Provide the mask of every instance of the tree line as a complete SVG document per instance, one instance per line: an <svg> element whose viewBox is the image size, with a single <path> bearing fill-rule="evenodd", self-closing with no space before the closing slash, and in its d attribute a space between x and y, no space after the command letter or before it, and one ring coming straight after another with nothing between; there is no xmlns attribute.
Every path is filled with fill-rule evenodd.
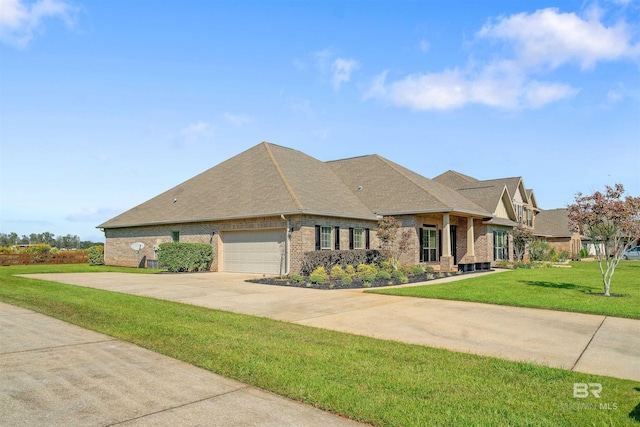
<svg viewBox="0 0 640 427"><path fill-rule="evenodd" d="M36 233L32 233L28 235L24 234L21 236L14 232L10 233L0 233L0 246L9 247L13 246L28 245L46 244L59 249L65 249L69 250L74 249L85 249L97 245L103 245L103 242L81 241L79 236L70 234L57 236L50 232Z"/></svg>

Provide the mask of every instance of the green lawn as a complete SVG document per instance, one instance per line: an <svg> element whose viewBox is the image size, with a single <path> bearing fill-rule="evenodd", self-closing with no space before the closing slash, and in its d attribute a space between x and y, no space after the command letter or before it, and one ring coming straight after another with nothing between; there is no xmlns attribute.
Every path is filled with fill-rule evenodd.
<svg viewBox="0 0 640 427"><path fill-rule="evenodd" d="M553 426L636 425L640 423L640 388L637 382L570 371L364 337L166 301L13 276L12 274L53 271L53 267L0 267L0 301L32 309L83 327L101 332L244 382L354 419L384 426L467 425ZM593 397L582 399L573 398L573 383L602 383L603 391L600 399ZM74 266L55 267L55 271L76 271ZM95 268L91 271L115 271L107 268Z"/></svg>
<svg viewBox="0 0 640 427"><path fill-rule="evenodd" d="M623 294L625 297L606 297L593 295L589 293L603 293L603 285L597 262L571 262L571 268L555 268L521 269L466 279L461 281L421 286L401 288L392 288L366 291L376 293L406 296L467 301L514 306L541 308L640 319L640 261L621 261L614 274L610 291L615 294Z"/></svg>

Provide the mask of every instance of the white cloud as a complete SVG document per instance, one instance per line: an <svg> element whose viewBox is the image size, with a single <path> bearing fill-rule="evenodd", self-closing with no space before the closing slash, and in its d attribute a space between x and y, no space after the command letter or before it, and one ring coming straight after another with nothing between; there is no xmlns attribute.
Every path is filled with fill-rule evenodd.
<svg viewBox="0 0 640 427"><path fill-rule="evenodd" d="M541 82L535 81L530 81L524 88L524 94L525 106L533 108L539 108L549 103L565 98L575 96L579 91L579 90L568 85L556 83Z"/></svg>
<svg viewBox="0 0 640 427"><path fill-rule="evenodd" d="M382 99L394 105L415 110L448 110L462 107L468 104L478 104L502 109L539 108L549 103L575 95L579 91L568 85L551 82L528 81L509 61L485 67L480 74L456 69L441 72L411 75L396 81L386 84L387 70L375 77L365 97Z"/></svg>
<svg viewBox="0 0 640 427"><path fill-rule="evenodd" d="M312 53L317 67L321 72L323 74L330 74L332 83L334 90L338 91L342 84L350 81L352 73L360 67L357 60L338 57L334 50L328 48Z"/></svg>
<svg viewBox="0 0 640 427"><path fill-rule="evenodd" d="M190 124L183 128L175 138L175 142L178 147L183 147L192 145L195 141L203 139L208 139L213 135L213 131L209 123L201 121L199 122Z"/></svg>
<svg viewBox="0 0 640 427"><path fill-rule="evenodd" d="M355 60L351 59L338 58L332 63L333 79L333 86L335 90L339 90L342 83L348 82L350 80L352 72L356 70L359 66Z"/></svg>
<svg viewBox="0 0 640 427"><path fill-rule="evenodd" d="M504 109L539 108L554 102L575 96L581 90L565 83L539 80L534 77L541 72L547 74L562 65L574 63L583 68L594 67L597 62L625 59L637 59L640 55L640 44L632 43L632 36L624 21L608 28L599 21L600 12L592 8L590 17L584 19L572 13L561 13L556 9L545 9L529 14L523 13L501 18L484 26L476 35L478 41L490 39L502 42L514 50L508 55L496 55L486 62L469 59L466 67L434 72L412 74L387 83L388 71L383 72L374 78L365 94L365 98L376 98L397 106L418 110L448 110L463 107L468 104L477 104Z"/></svg>
<svg viewBox="0 0 640 427"><path fill-rule="evenodd" d="M246 116L233 114L229 113L224 113L223 116L226 121L237 127L240 127L252 121L251 117Z"/></svg>
<svg viewBox="0 0 640 427"><path fill-rule="evenodd" d="M549 8L537 11L531 14L522 13L500 18L495 22L488 23L476 34L478 38L487 38L500 40L512 45L517 58L524 65L530 67L544 65L554 68L570 62L577 62L584 68L593 67L597 62L625 58L637 58L640 51L640 44L632 44L630 31L624 21L608 28L598 21L599 12L595 12L592 17L584 19L573 13L561 13L556 9Z"/></svg>
<svg viewBox="0 0 640 427"><path fill-rule="evenodd" d="M430 49L431 45L428 41L424 40L421 40L418 46L421 52L422 51L424 53L428 52Z"/></svg>
<svg viewBox="0 0 640 427"><path fill-rule="evenodd" d="M35 33L42 29L44 18L57 18L63 20L67 27L73 27L78 10L70 4L60 0L39 0L31 4L21 0L1 0L0 15L0 40L5 43L9 44L22 48L26 47L34 37Z"/></svg>

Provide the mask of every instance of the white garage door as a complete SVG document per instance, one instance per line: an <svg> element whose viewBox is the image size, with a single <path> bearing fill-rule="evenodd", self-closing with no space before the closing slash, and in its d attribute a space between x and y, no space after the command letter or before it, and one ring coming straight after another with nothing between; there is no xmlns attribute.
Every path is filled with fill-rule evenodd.
<svg viewBox="0 0 640 427"><path fill-rule="evenodd" d="M284 248L285 229L281 230L251 231L228 231L221 234L223 245L223 271L230 272L255 273L280 274L282 268L283 274L285 270Z"/></svg>

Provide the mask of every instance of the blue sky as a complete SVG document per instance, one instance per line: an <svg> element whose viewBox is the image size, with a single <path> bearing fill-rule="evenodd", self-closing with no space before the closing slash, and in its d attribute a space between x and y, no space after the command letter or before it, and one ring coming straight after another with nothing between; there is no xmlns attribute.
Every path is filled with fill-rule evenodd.
<svg viewBox="0 0 640 427"><path fill-rule="evenodd" d="M640 195L640 1L322 1L160 1L0 0L0 232L78 234L82 239L101 240L100 223L263 141L294 148L325 161L376 152L431 179L450 168L480 179L522 176L526 187L533 188L541 209L565 207L578 191L589 193L620 181L631 195Z"/></svg>

